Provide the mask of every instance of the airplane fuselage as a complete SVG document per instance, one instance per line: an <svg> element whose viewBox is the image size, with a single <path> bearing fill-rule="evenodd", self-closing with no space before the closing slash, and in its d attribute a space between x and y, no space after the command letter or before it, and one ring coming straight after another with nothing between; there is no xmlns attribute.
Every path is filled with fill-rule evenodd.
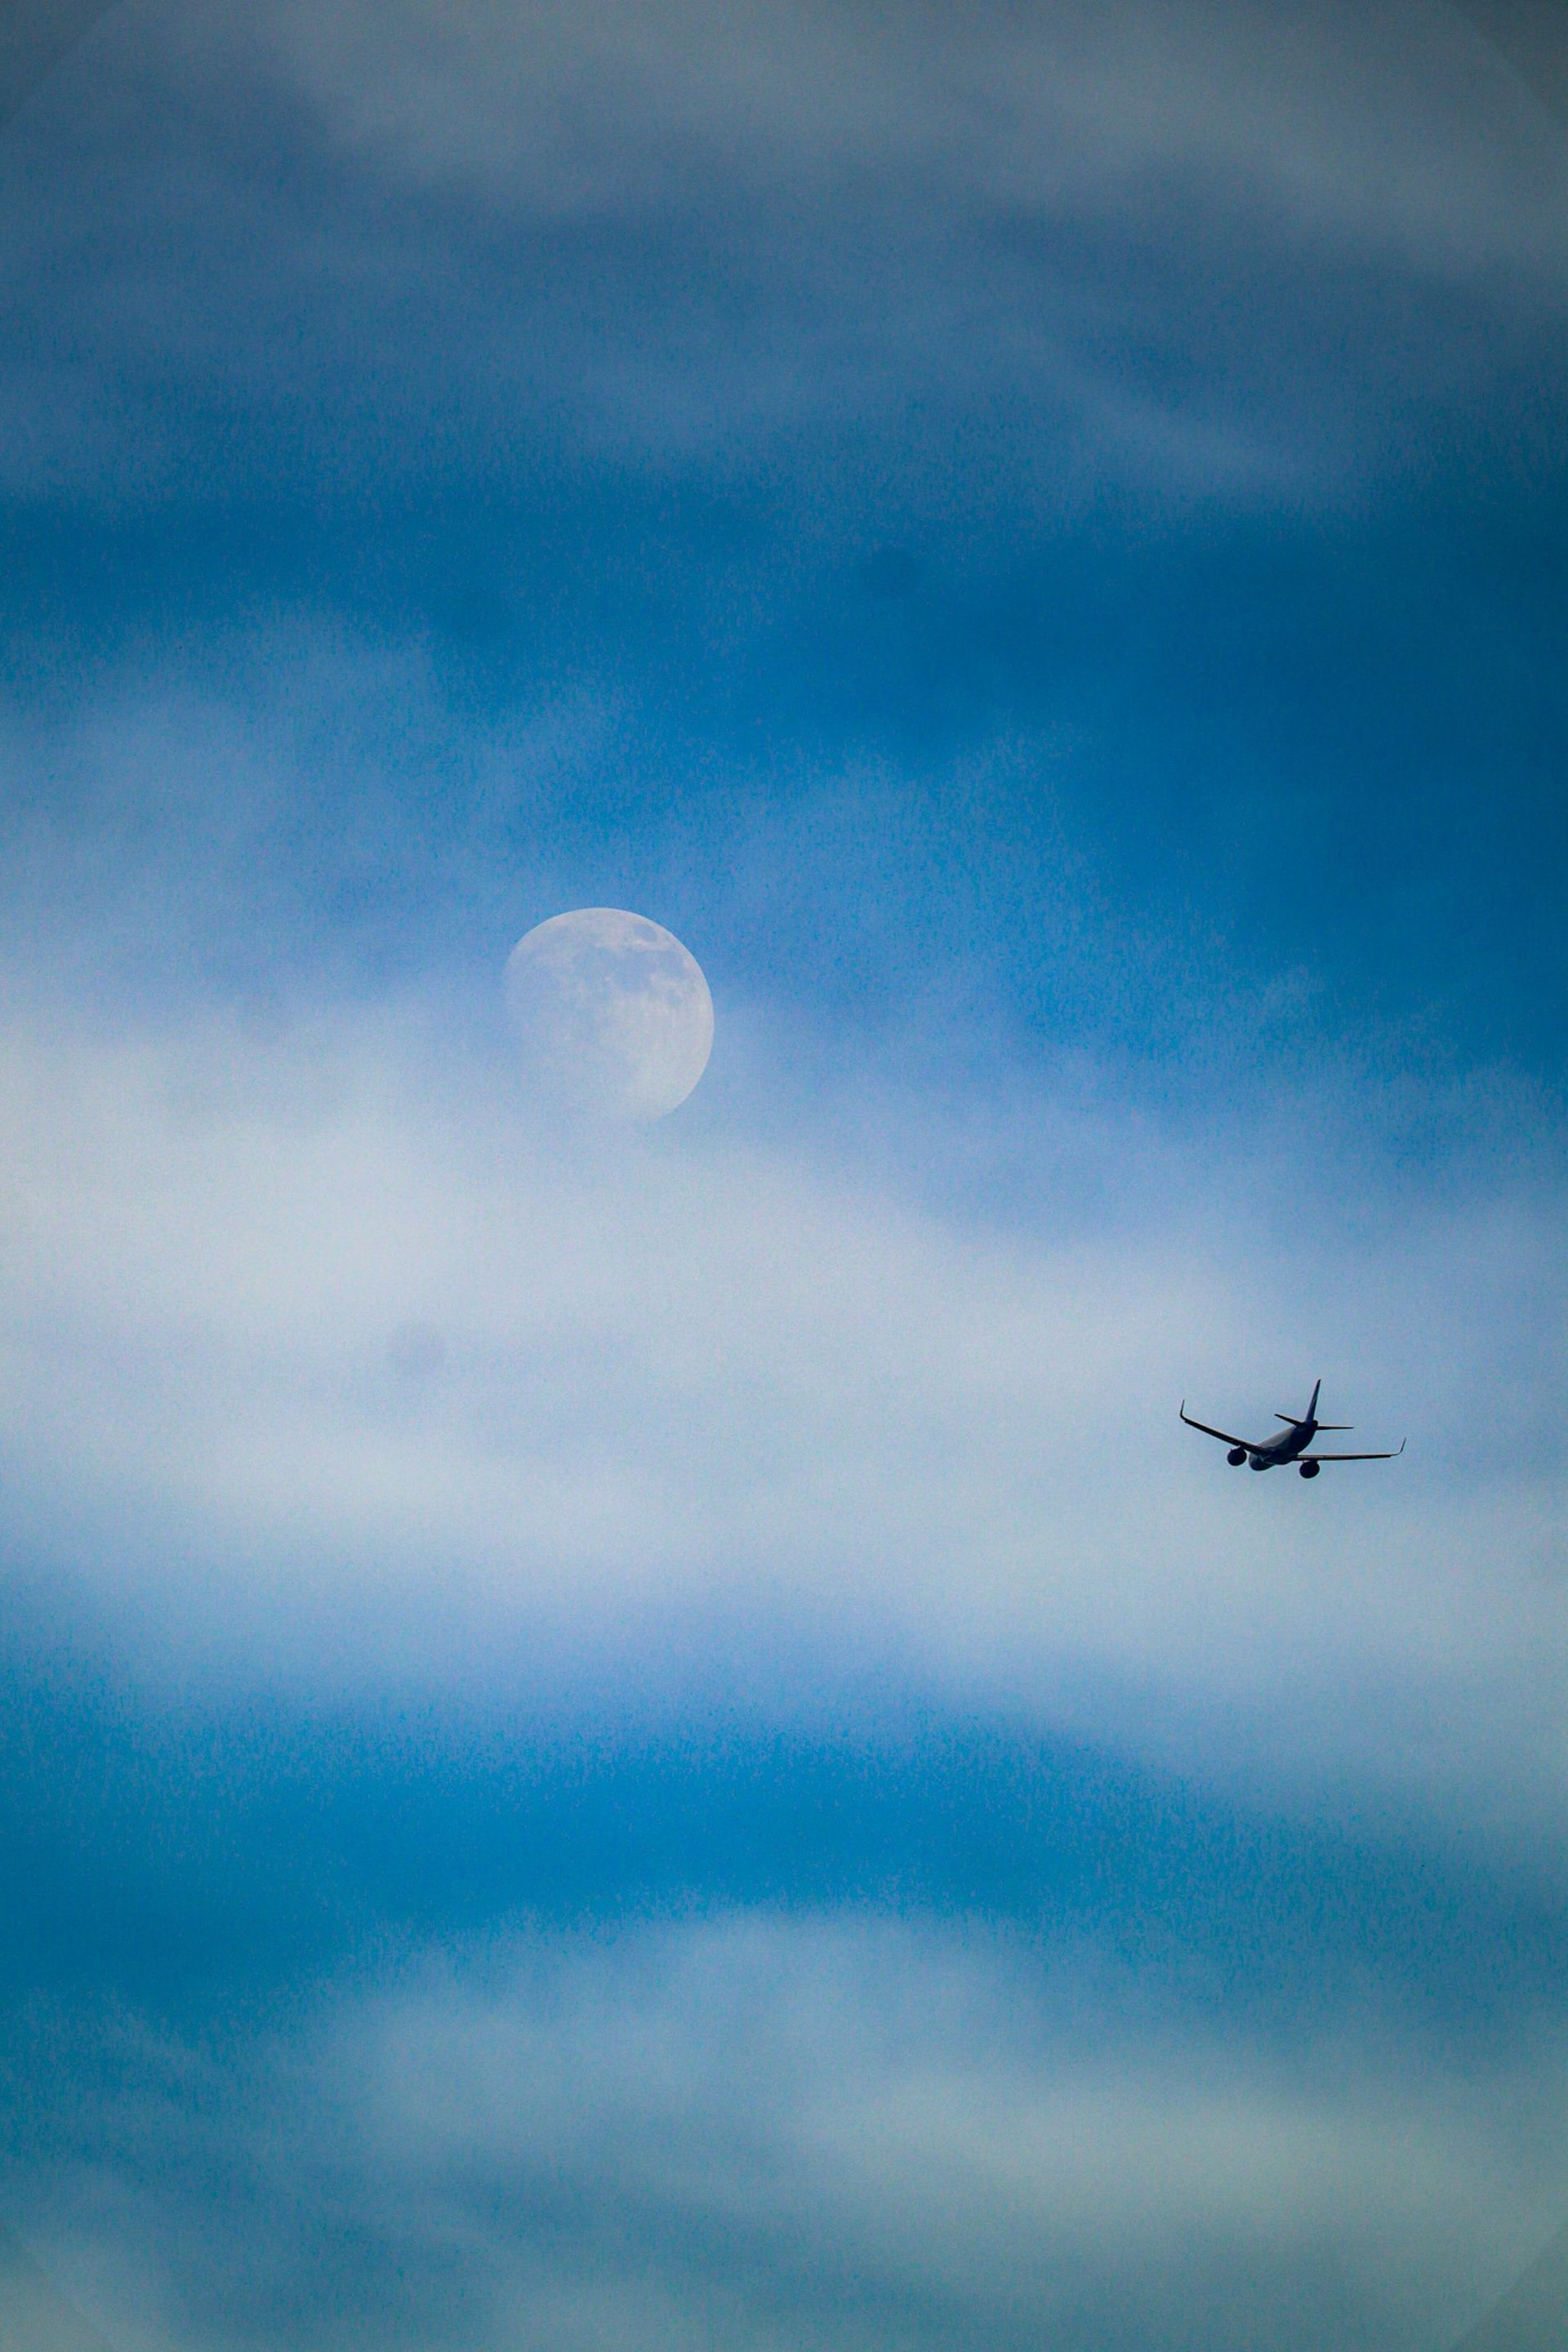
<svg viewBox="0 0 1568 2352"><path fill-rule="evenodd" d="M1247 1457L1251 1470L1260 1471L1294 1463L1311 1444L1318 1433L1319 1424L1310 1416L1304 1420L1286 1428L1278 1437L1248 1449Z"/></svg>

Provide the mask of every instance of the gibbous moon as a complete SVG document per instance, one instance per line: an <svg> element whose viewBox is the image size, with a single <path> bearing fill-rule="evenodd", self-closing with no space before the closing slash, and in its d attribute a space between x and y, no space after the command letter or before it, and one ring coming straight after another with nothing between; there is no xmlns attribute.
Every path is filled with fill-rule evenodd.
<svg viewBox="0 0 1568 2352"><path fill-rule="evenodd" d="M668 1114L691 1094L706 1068L714 1034L714 1006L699 962L674 935L651 920L624 910L593 907L552 917L523 936L507 961L506 992L531 1079L562 1107L589 1117L649 1121Z"/></svg>

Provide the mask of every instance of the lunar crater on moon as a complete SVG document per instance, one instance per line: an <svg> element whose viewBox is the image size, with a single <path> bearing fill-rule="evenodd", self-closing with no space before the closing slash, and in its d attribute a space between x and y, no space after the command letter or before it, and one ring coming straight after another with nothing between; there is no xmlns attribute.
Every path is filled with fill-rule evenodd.
<svg viewBox="0 0 1568 2352"><path fill-rule="evenodd" d="M531 1085L558 1108L591 1118L647 1122L667 1116L689 1097L707 1067L714 1033L713 1005L706 979L695 958L671 932L647 919L622 909L592 907L552 917L526 934L513 950L506 966L506 994Z"/></svg>

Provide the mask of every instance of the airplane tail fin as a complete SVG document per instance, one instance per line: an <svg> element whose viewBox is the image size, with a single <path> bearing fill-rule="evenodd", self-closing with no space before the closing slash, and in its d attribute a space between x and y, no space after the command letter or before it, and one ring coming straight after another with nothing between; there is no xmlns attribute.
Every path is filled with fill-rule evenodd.
<svg viewBox="0 0 1568 2352"><path fill-rule="evenodd" d="M1352 1424L1328 1424L1316 1421L1316 1410L1321 1385L1321 1380L1315 1384L1306 1415L1299 1417L1279 1412L1275 1417L1298 1429L1310 1425L1317 1430L1347 1431L1352 1428Z"/></svg>
<svg viewBox="0 0 1568 2352"><path fill-rule="evenodd" d="M1312 1422L1319 1431L1348 1432L1354 1428L1352 1424L1330 1424L1316 1421L1316 1412L1321 1383L1321 1379L1314 1387L1306 1419Z"/></svg>

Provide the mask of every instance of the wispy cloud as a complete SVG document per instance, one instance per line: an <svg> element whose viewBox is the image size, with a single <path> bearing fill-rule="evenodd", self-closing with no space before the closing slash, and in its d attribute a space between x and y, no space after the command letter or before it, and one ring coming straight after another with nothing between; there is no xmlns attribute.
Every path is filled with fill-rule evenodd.
<svg viewBox="0 0 1568 2352"><path fill-rule="evenodd" d="M909 1923L741 1914L603 1937L510 1936L459 1961L427 1957L377 1988L320 1989L287 2029L226 2032L209 2047L78 2016L77 2092L34 2127L54 2177L30 2218L132 2345L417 2343L858 2347L1037 2343L1044 2329L1101 2347L1323 2343L1326 2339L1424 2347L1484 2299L1539 2230L1563 2153L1519 2080L1563 2063L1546 2034L1475 2071L1436 2072L1368 2019L1333 2021L1283 2047L1215 2031L1171 1990L1155 1995L1085 1947L1029 1948Z"/></svg>
<svg viewBox="0 0 1568 2352"><path fill-rule="evenodd" d="M1199 1124L1048 1061L941 1087L871 1071L879 1043L717 982L721 1045L704 1095L658 1136L592 1148L556 1137L521 1088L494 1007L504 937L478 1000L439 971L253 992L203 969L270 885L248 821L202 851L149 849L129 892L93 878L110 950L97 972L46 951L42 915L72 872L67 833L9 972L0 1056L7 1232L5 1453L13 1537L133 1628L232 1671L451 1677L536 1672L540 1643L569 1675L718 1643L731 1672L736 1627L788 1624L821 1661L885 1654L919 1685L1228 1765L1239 1722L1288 1774L1308 1758L1485 1811L1536 1810L1557 1789L1558 1442L1534 1403L1560 1310L1552 1189L1526 1167L1397 1189L1367 1144L1372 1080L1274 1085ZM1235 1477L1173 1415L1184 1392L1221 1420L1286 1405L1319 1373L1369 1438L1414 1436L1406 1461L1298 1486ZM120 992L166 908L185 922L184 987ZM1356 1225L1300 1217L1303 1165L1315 1203L1354 1187ZM801 1700L758 1666L770 1706Z"/></svg>
<svg viewBox="0 0 1568 2352"><path fill-rule="evenodd" d="M563 18L552 10L471 4L447 11L404 0L389 13L352 4L309 11L282 0L267 22L271 37L341 134L385 165L438 185L469 183L505 203L605 215L691 195L705 172L765 181L781 174L849 194L898 185L903 170L976 205L1038 212L1115 209L1152 183L1254 189L1302 226L1460 262L1495 237L1520 249L1531 236L1520 159L1491 154L1464 76L1474 51L1438 11L1393 5L1291 21L1248 4L1131 9L1112 19L1073 0L1030 11L920 8L895 20L855 5L820 13L785 5L731 10L689 0L647 11L607 0ZM1469 111L1468 140L1437 156L1424 135L1438 112L1458 129ZM1535 158L1541 196L1552 202L1546 153Z"/></svg>
<svg viewBox="0 0 1568 2352"><path fill-rule="evenodd" d="M128 2352L434 2345L765 2350L1340 2344L1425 2352L1546 2234L1562 2179L1563 1573L1560 698L1547 492L1561 463L1562 142L1458 18L1412 5L865 11L856 6L185 6L119 11L0 141L0 416L12 687L0 735L0 1642L6 2150L0 2197ZM584 903L631 906L687 939L717 999L716 1055L688 1108L640 1139L563 1137L525 1092L500 1017L505 954L540 918ZM1233 1472L1174 1407L1251 1430L1323 1376L1334 1415L1409 1453L1315 1483Z"/></svg>
<svg viewBox="0 0 1568 2352"><path fill-rule="evenodd" d="M69 489L114 505L261 487L360 498L389 482L510 488L569 454L775 470L781 435L822 436L818 465L856 470L840 440L894 404L904 423L907 480L941 506L953 416L974 418L1004 509L1084 508L1111 486L1145 500L1337 504L1409 466L1413 406L1471 406L1522 370L1561 319L1563 171L1551 137L1511 121L1506 72L1489 91L1466 28L1424 8L1336 12L1312 31L1258 8L924 12L894 23L844 10L363 8L181 13L115 31L134 95L95 104L91 171L66 163L58 119L35 160L63 176L48 201L13 207L7 303L27 338L10 379L9 481L28 495Z"/></svg>

